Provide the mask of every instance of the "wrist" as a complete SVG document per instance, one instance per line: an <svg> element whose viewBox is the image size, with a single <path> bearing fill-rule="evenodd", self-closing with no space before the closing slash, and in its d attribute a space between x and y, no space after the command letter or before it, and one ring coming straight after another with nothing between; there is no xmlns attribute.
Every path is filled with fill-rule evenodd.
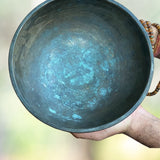
<svg viewBox="0 0 160 160"><path fill-rule="evenodd" d="M134 113L132 117L130 125L127 129L125 133L125 134L148 147L153 148L159 148L160 146L160 133L159 128L160 124L160 120L145 110L141 107L139 107Z"/></svg>
<svg viewBox="0 0 160 160"><path fill-rule="evenodd" d="M128 123L124 131L124 135L125 134L131 137L132 137L132 134L136 133L134 132L138 132L138 131L141 126L138 124L140 124L141 116L143 115L144 109L143 110L142 106L140 106L130 115L131 116L127 118L129 118Z"/></svg>

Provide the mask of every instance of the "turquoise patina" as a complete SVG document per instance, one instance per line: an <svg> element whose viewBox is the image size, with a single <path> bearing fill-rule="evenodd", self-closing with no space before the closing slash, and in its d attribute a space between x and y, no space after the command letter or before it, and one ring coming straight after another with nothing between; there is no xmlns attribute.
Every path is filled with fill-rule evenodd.
<svg viewBox="0 0 160 160"><path fill-rule="evenodd" d="M10 50L9 63L10 74L13 85L17 94L27 109L36 117L45 123L56 128L72 132L87 132L99 130L109 127L121 121L133 112L143 100L149 88L153 71L153 58L151 46L148 37L143 28L136 18L125 8L116 2L109 0L50 0L43 3L32 11L24 20L19 27L13 39Z"/></svg>

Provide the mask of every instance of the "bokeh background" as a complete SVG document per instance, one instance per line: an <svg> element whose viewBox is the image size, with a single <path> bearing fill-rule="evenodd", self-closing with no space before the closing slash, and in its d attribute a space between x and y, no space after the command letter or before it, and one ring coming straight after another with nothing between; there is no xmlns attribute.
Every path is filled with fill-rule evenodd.
<svg viewBox="0 0 160 160"><path fill-rule="evenodd" d="M84 140L76 140L71 134L54 129L42 123L32 116L23 106L17 97L11 85L8 70L8 54L10 43L15 31L22 20L28 12L44 0L0 0L0 160L56 160L54 159L63 160L136 160L160 160L160 149L150 149L142 145L130 138L124 135L117 135L99 142L96 142ZM135 14L140 20L141 18L155 22L160 23L160 0L116 0L125 6ZM147 97L142 104L143 107L151 113L160 118L160 93L152 98ZM155 70L151 90L156 86L160 77L160 60L155 59Z"/></svg>

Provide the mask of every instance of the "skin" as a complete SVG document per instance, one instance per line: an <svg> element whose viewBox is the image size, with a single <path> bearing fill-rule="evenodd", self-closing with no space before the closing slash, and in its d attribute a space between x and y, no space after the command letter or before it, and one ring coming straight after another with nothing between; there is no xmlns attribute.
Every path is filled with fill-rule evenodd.
<svg viewBox="0 0 160 160"><path fill-rule="evenodd" d="M133 114L132 114L124 120L117 124L109 128L99 131L87 133L72 133L73 136L77 138L79 138L93 140L99 141L114 135L119 134L124 134L132 138L148 147L153 148L160 148L160 119L159 119L152 115L140 106L139 106ZM157 29L154 27L153 26L154 38L154 43L156 43L156 40L158 33Z"/></svg>

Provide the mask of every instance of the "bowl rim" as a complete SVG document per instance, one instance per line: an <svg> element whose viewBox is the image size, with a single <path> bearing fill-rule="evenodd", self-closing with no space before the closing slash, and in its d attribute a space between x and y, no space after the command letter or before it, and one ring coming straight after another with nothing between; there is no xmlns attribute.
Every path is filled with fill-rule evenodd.
<svg viewBox="0 0 160 160"><path fill-rule="evenodd" d="M9 73L12 85L18 97L27 110L35 117L42 122L49 126L60 130L69 132L78 133L92 132L102 130L113 126L117 124L122 121L134 112L142 102L147 94L149 90L153 76L154 66L154 60L152 48L149 38L144 28L135 15L128 9L121 4L113 0L102 0L108 2L118 7L126 13L132 18L139 28L145 38L146 42L150 55L150 65L151 63L149 78L148 76L148 81L145 87L145 88L137 102L132 106L130 110L123 115L113 121L106 124L101 125L96 127L90 128L82 128L78 129L65 127L60 127L59 125L43 121L39 116L29 110L27 106L29 106L29 105L23 97L18 87L15 77L13 69L13 64L12 59L13 61L13 56L15 44L19 34L21 31L26 22L30 19L33 14L43 7L49 4L50 3L56 1L54 0L47 0L40 4L31 11L23 20L20 24L15 33L12 40L9 51L8 62Z"/></svg>

